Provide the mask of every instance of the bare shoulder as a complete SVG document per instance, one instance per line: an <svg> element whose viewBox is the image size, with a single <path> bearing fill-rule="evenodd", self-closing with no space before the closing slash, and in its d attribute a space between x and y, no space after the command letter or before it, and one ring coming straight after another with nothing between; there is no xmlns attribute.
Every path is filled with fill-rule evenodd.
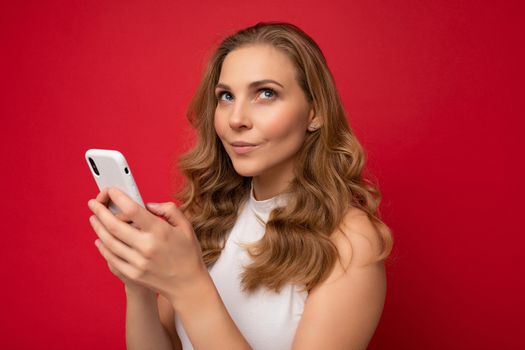
<svg viewBox="0 0 525 350"><path fill-rule="evenodd" d="M193 215L191 214L189 209L185 209L187 210L183 210L182 213L187 220L190 221L191 221Z"/></svg>
<svg viewBox="0 0 525 350"><path fill-rule="evenodd" d="M365 211L353 208L346 212L340 226L330 237L337 249L340 258L329 273L327 279L316 286L311 290L306 301L304 311L294 339L293 349L366 349L374 333L381 316L386 295L386 276L383 262L378 259L380 255L380 238L379 233Z"/></svg>
<svg viewBox="0 0 525 350"><path fill-rule="evenodd" d="M338 250L343 266L348 267L351 265L358 267L366 266L377 262L379 257L381 248L379 232L368 216L366 212L358 208L352 207L347 210L339 227L332 235L332 239Z"/></svg>

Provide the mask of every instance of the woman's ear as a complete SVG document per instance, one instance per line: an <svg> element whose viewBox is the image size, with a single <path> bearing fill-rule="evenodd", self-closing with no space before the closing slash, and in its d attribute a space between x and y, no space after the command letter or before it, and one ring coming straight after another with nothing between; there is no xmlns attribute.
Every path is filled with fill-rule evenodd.
<svg viewBox="0 0 525 350"><path fill-rule="evenodd" d="M316 114L315 106L312 103L311 108L309 113L308 122L308 130L313 132L314 131L320 128L322 124L322 118Z"/></svg>

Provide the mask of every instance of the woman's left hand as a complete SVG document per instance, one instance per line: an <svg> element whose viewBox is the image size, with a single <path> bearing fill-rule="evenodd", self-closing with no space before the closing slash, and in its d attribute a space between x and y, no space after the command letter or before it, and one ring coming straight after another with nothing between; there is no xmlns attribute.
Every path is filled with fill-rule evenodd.
<svg viewBox="0 0 525 350"><path fill-rule="evenodd" d="M99 239L99 249L104 258L115 268L130 280L148 287L159 292L169 300L174 300L183 288L192 284L198 277L208 273L202 258L202 251L191 224L173 202L169 202L156 204L148 203L149 212L134 201L126 194L116 188L106 188L100 192L96 199L89 200L88 205L95 215L90 217L90 222ZM122 211L120 215L133 222L133 226L116 217L103 203L107 203L109 199Z"/></svg>

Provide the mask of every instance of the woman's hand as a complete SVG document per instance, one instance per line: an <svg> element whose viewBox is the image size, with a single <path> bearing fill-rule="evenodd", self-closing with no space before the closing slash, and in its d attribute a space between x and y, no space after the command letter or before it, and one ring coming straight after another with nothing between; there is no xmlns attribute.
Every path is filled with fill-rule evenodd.
<svg viewBox="0 0 525 350"><path fill-rule="evenodd" d="M126 291L138 291L142 293L152 292L148 287L134 282L129 279L124 275L108 260L107 264L111 272L122 281L125 285ZM95 199L106 206L108 205L109 198L107 194L107 189L102 190ZM101 243L99 239L95 240L95 244L101 253L104 256L104 248ZM114 216L125 222L127 222L130 220L121 212ZM90 222L93 228L95 228L94 222L95 218L90 218Z"/></svg>
<svg viewBox="0 0 525 350"><path fill-rule="evenodd" d="M116 188L109 188L101 191L96 200L89 200L88 205L95 215L90 217L90 222L99 238L97 245L101 253L106 260L111 271L128 286L140 285L158 292L170 300L174 300L181 293L184 288L189 287L203 275L208 273L202 258L202 253L191 224L184 216L182 212L171 202L156 204L150 203L146 206L151 212L143 208L124 193ZM104 205L110 199L122 212L116 216ZM124 222L131 220L132 224Z"/></svg>

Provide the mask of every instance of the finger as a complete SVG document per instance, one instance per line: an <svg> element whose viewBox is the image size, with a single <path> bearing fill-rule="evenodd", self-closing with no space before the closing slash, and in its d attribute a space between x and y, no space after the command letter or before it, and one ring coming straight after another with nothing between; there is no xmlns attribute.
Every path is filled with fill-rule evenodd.
<svg viewBox="0 0 525 350"><path fill-rule="evenodd" d="M141 236L138 230L123 222L116 218L110 210L96 200L90 200L87 204L107 231L124 243L136 250L139 250L139 246L141 241Z"/></svg>
<svg viewBox="0 0 525 350"><path fill-rule="evenodd" d="M152 212L157 215L164 217L171 225L176 226L184 226L191 225L187 219L181 211L176 207L175 203L171 202L166 202L164 203L147 203L146 206Z"/></svg>
<svg viewBox="0 0 525 350"><path fill-rule="evenodd" d="M97 247L102 256L104 257L108 264L114 267L119 273L132 280L136 278L140 275L140 271L125 261L121 259L115 255L109 250L105 247L103 243L98 243Z"/></svg>
<svg viewBox="0 0 525 350"><path fill-rule="evenodd" d="M124 213L120 212L113 215L120 220L126 223L131 224L132 222Z"/></svg>
<svg viewBox="0 0 525 350"><path fill-rule="evenodd" d="M103 204L107 206L107 205L109 201L109 196L107 192L108 188L103 188L99 193L96 198L96 200Z"/></svg>
<svg viewBox="0 0 525 350"><path fill-rule="evenodd" d="M118 219L124 222L129 224L134 227L138 228L137 226L133 224L133 221L128 218L123 212L118 212L117 214L113 213L114 216Z"/></svg>
<svg viewBox="0 0 525 350"><path fill-rule="evenodd" d="M110 199L122 212L126 217L134 223L141 229L146 230L152 227L158 223L158 219L141 206L131 198L127 194L115 187L109 187L108 190L108 194Z"/></svg>
<svg viewBox="0 0 525 350"><path fill-rule="evenodd" d="M122 242L109 233L95 215L93 215L89 218L91 225L106 248L110 250L113 254L117 256L123 260L136 267L143 266L147 263L147 259L138 252Z"/></svg>
<svg viewBox="0 0 525 350"><path fill-rule="evenodd" d="M106 261L108 267L111 272L120 279L124 282L125 278L126 279L124 275L110 263L111 262ZM103 244L99 242L101 241L100 240L95 241L100 243L97 244ZM99 252L101 253L102 256L102 253L99 248ZM98 248L98 245L97 246Z"/></svg>
<svg viewBox="0 0 525 350"><path fill-rule="evenodd" d="M97 195L96 200L103 204L107 207L109 207L111 202L108 192L109 187L106 187L101 190L99 194ZM123 213L119 211L119 212L113 214L118 218L118 219L129 224L132 224L132 221Z"/></svg>

